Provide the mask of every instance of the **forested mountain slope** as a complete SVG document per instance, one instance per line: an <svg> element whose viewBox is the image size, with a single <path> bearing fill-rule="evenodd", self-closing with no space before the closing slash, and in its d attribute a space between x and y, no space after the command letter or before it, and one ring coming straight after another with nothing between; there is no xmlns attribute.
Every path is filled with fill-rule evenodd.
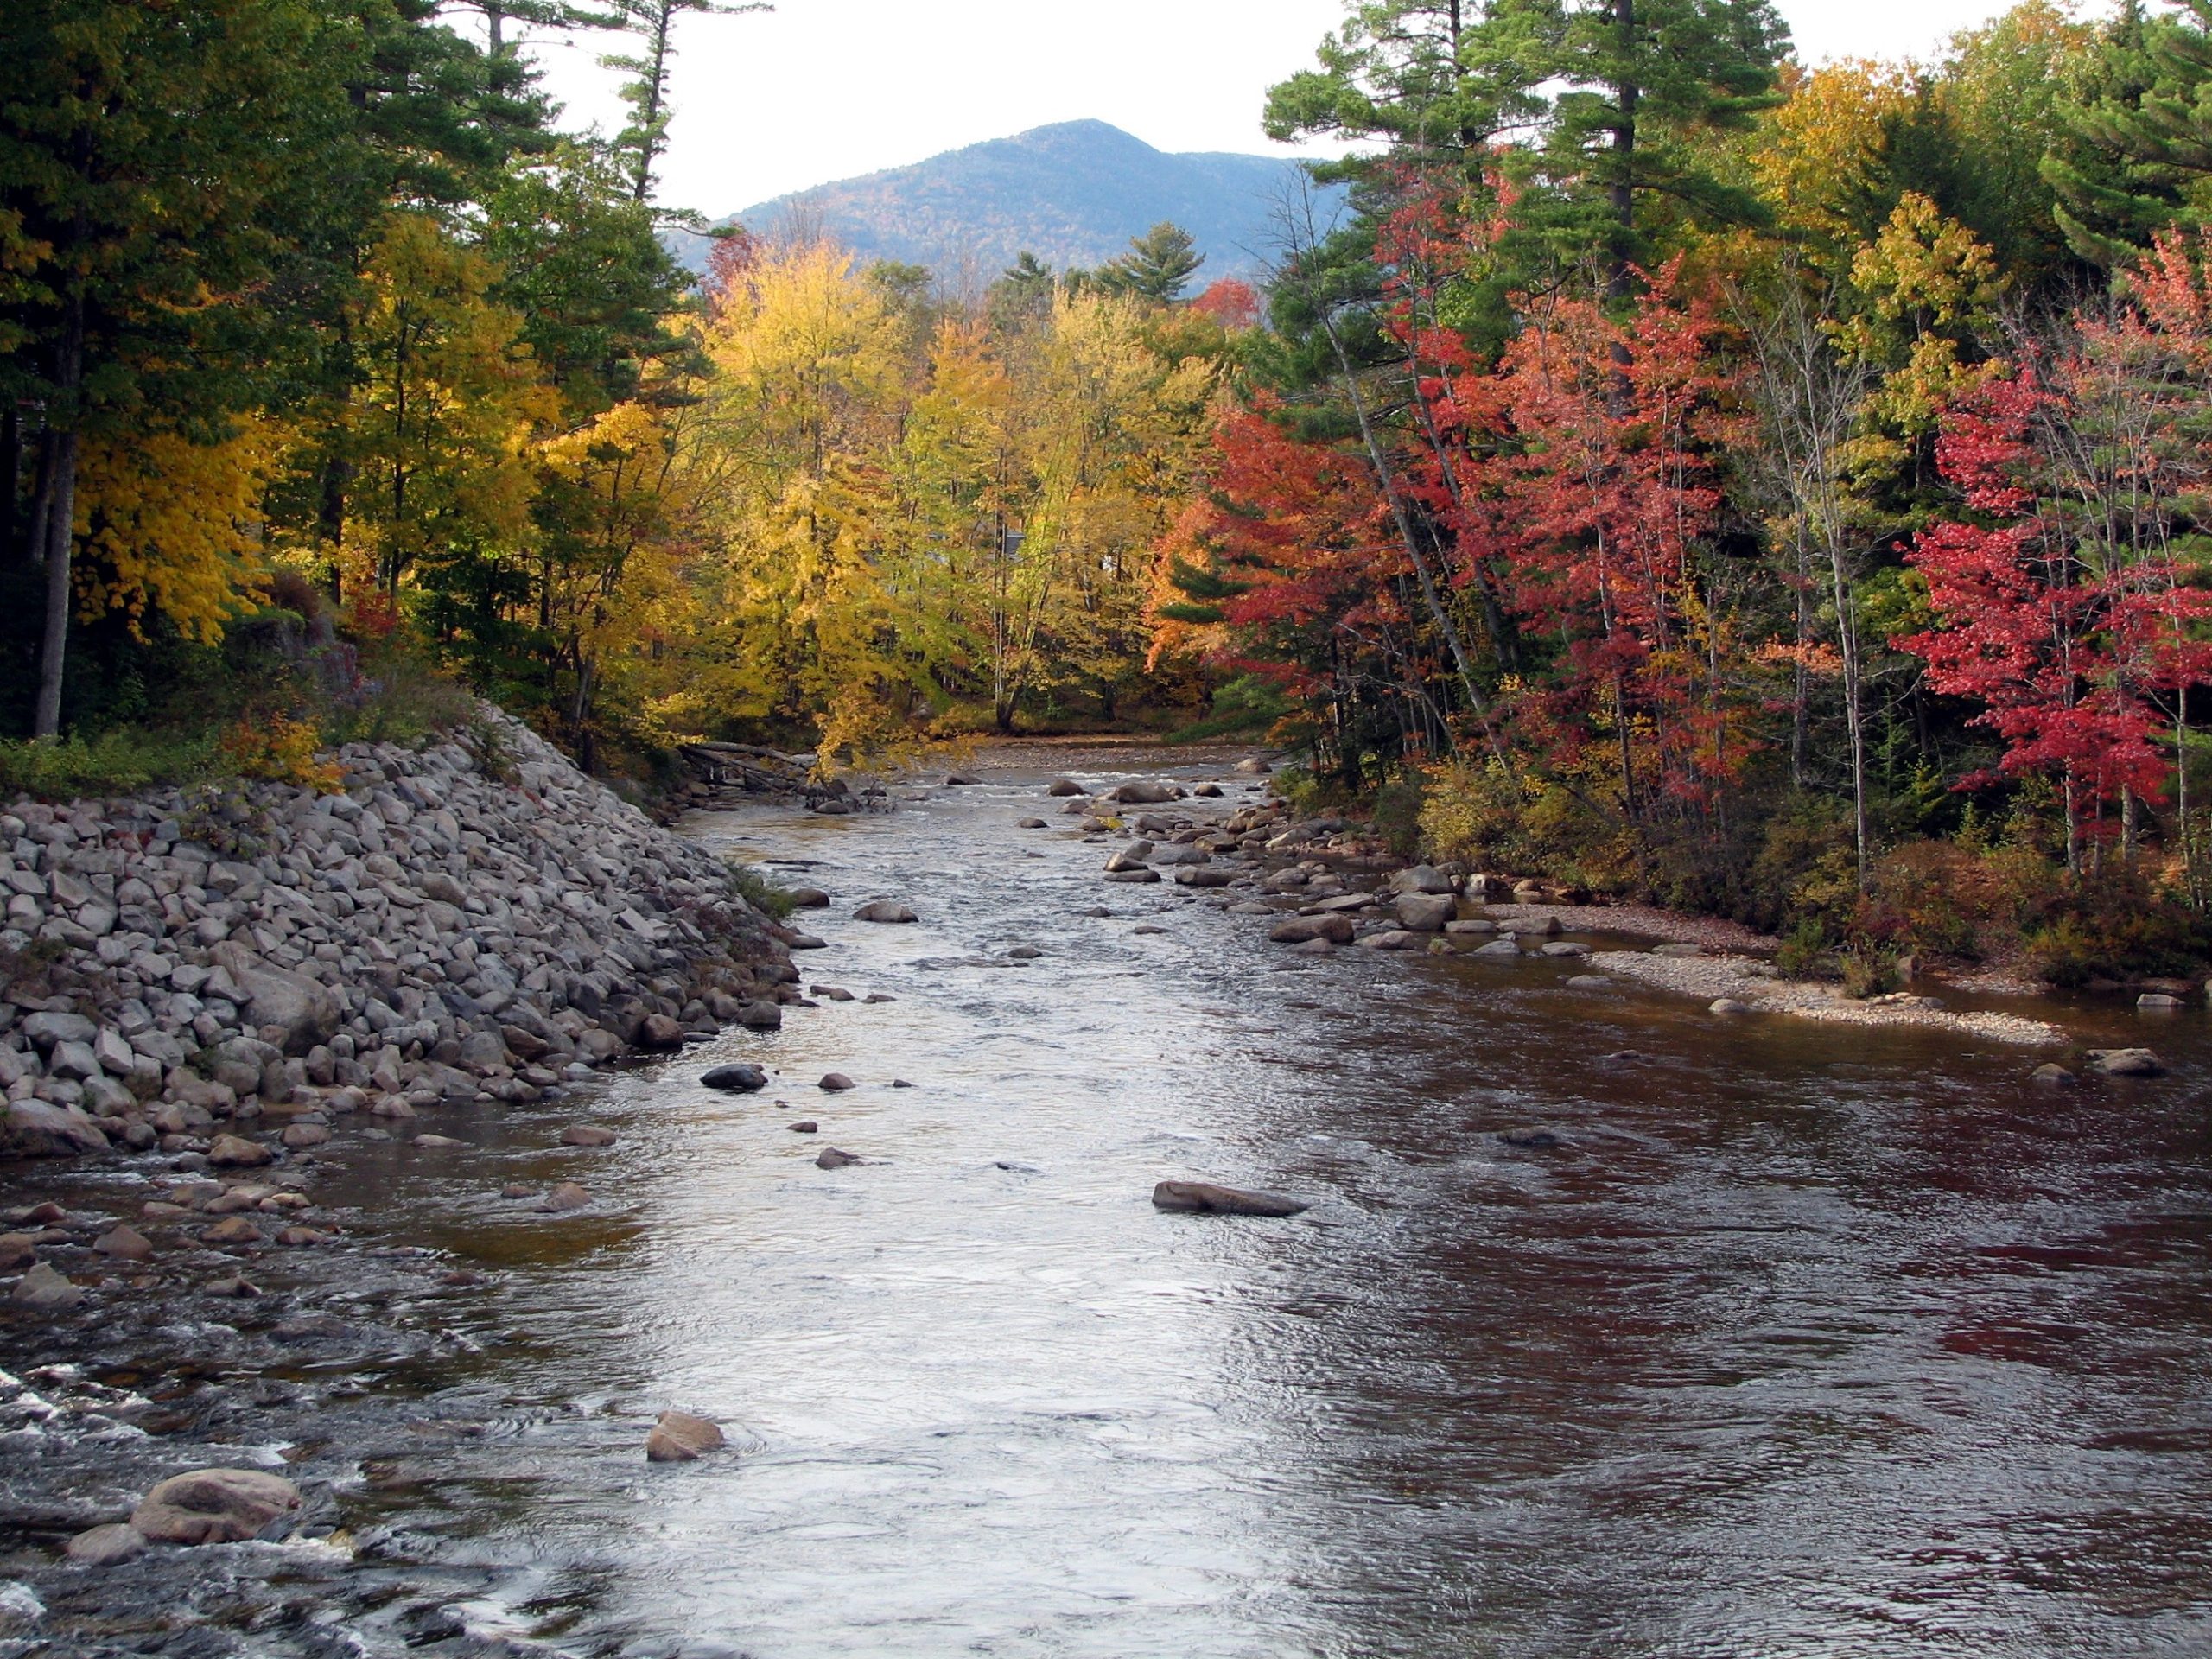
<svg viewBox="0 0 2212 1659"><path fill-rule="evenodd" d="M826 184L750 207L732 217L758 234L795 226L823 235L868 259L893 259L950 272L971 255L980 270L994 273L1027 249L1053 266L1093 265L1122 251L1128 238L1164 219L1184 226L1208 257L1205 277L1253 273L1273 258L1278 207L1300 184L1298 164L1286 159L1228 153L1167 154L1104 122L1083 120L1052 124L945 153L915 164ZM680 253L688 264L703 264L707 238L685 237Z"/></svg>

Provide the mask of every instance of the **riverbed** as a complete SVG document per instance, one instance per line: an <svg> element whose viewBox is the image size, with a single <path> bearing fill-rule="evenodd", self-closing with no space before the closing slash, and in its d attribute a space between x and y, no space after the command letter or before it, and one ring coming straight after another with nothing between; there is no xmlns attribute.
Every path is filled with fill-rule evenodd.
<svg viewBox="0 0 2212 1659"><path fill-rule="evenodd" d="M109 1387L159 1402L174 1423L119 1413L107 1447L54 1420L8 1446L92 1494L197 1460L278 1462L313 1495L322 1541L153 1554L99 1578L6 1562L64 1630L104 1603L143 1634L195 1572L216 1586L194 1654L489 1651L777 1659L856 1655L1244 1656L2132 1656L2212 1649L2212 1147L2204 1015L2145 1021L2118 1003L2040 1006L2082 1043L2151 1043L2171 1071L2052 1093L2026 1081L2038 1054L1944 1033L1715 1017L1691 998L1563 987L1574 964L1350 951L1296 957L1213 893L1100 883L1103 855L1041 793L1048 766L1096 785L1160 769L1142 755L1080 751L985 758L980 786L907 791L893 813L836 818L765 810L695 818L690 831L835 900L798 918L827 943L798 957L815 1007L604 1082L591 1116L622 1137L603 1152L556 1146L574 1105L423 1115L464 1148L340 1143L318 1194L391 1255L275 1260L249 1316L202 1303L125 1318L99 1336L32 1335L9 1370L75 1358L49 1400ZM1166 1177L1281 1189L1313 1205L1288 1221L1158 1213L1147 1193ZM647 1466L643 1426L671 1404L721 1419L736 1444L696 1464ZM588 1211L550 1217L499 1193L573 1176L594 1193ZM774 1072L757 1096L699 1088L706 1065L742 1058ZM1243 799L1249 785L1214 754L1173 763ZM849 919L879 897L912 906L911 926Z"/></svg>

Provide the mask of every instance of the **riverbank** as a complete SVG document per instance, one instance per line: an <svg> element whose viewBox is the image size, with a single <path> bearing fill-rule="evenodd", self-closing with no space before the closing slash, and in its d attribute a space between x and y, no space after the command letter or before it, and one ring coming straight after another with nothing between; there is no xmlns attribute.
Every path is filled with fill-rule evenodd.
<svg viewBox="0 0 2212 1659"><path fill-rule="evenodd" d="M1100 872L1105 883L1174 882L1214 893L1213 904L1234 915L1272 918L1266 938L1309 955L1347 948L1466 955L1496 962L1546 959L1557 963L1565 983L1586 990L1638 987L1699 999L1720 1015L1775 1014L1832 1023L1943 1030L2016 1045L2056 1045L2067 1039L2057 1024L2018 1013L1952 1009L1932 990L1853 1000L1829 983L1783 979L1768 959L1780 942L1732 922L1634 906L1601 906L1572 901L1509 878L1456 865L1412 865L1391 856L1358 825L1332 816L1299 819L1281 796L1230 773L1227 782L1249 799L1232 804L1222 782L1122 781L1092 795L1074 779L1057 781L1061 814L1079 817L1085 841L1115 847ZM1117 767L1161 758L1132 747L1096 757ZM1255 756L1243 762L1246 776L1262 775L1269 763ZM1033 766L1044 756L1034 751L1007 758L1015 766ZM1624 935L1642 940L1644 949L1625 949Z"/></svg>
<svg viewBox="0 0 2212 1659"><path fill-rule="evenodd" d="M632 1051L670 1051L740 1019L772 1023L793 973L780 930L738 892L731 872L692 842L655 827L516 721L487 711L468 735L420 747L355 744L336 753L336 790L255 783L225 792L168 791L57 806L21 800L0 814L0 884L9 895L0 958L8 1000L0 1005L0 1150L29 1156L161 1152L180 1169L266 1164L327 1141L337 1122L359 1116L397 1134L419 1109L443 1101L494 1106L547 1098Z"/></svg>

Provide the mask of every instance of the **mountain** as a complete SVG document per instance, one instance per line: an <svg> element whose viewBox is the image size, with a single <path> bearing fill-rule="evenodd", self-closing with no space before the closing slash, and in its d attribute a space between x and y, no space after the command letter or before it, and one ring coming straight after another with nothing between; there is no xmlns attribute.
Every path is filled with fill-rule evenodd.
<svg viewBox="0 0 2212 1659"><path fill-rule="evenodd" d="M1125 251L1128 239L1164 219L1183 226L1209 257L1197 281L1257 273L1274 254L1276 206L1300 184L1300 165L1287 159L1228 153L1166 153L1103 121L1059 123L944 153L912 165L829 183L755 205L731 217L759 235L799 226L851 248L865 260L887 259L918 264L950 275L970 257L982 275L993 276L1026 249L1055 267L1093 265ZM706 238L682 237L677 252L696 270L705 263Z"/></svg>

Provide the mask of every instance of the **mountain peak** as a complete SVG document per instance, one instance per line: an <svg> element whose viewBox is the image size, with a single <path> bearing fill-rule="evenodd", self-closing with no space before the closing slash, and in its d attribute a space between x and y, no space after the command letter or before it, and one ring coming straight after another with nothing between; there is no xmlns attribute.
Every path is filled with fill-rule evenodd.
<svg viewBox="0 0 2212 1659"><path fill-rule="evenodd" d="M1081 118L1043 125L940 154L919 162L817 186L751 207L731 217L759 234L802 225L850 248L863 259L897 259L948 273L966 265L995 271L1027 250L1057 267L1096 264L1123 251L1129 239L1165 219L1187 229L1208 257L1205 277L1253 273L1268 261L1274 205L1297 181L1298 162L1260 155L1166 153L1103 119ZM682 251L696 264L705 255L702 240Z"/></svg>

